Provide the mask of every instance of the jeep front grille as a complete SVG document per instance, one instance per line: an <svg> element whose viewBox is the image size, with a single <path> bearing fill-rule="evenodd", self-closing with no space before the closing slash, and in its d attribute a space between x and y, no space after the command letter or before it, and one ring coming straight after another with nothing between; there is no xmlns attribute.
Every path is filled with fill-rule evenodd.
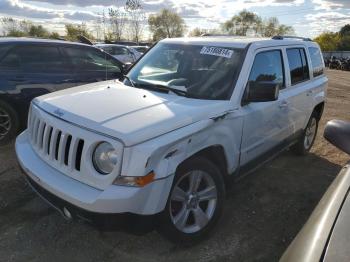
<svg viewBox="0 0 350 262"><path fill-rule="evenodd" d="M48 123L32 111L30 116L28 125L30 134L31 143L35 150L43 156L47 158L51 161L55 161L58 165L63 165L70 168L72 170L80 171L82 156L84 145L84 140L77 137L72 134L63 131Z"/></svg>
<svg viewBox="0 0 350 262"><path fill-rule="evenodd" d="M40 158L50 166L65 175L93 187L100 189L104 189L111 185L120 172L123 152L123 146L120 142L71 123L55 116L43 110L34 104L32 104L30 110L28 121L28 125L27 136L33 150ZM107 142L113 145L116 149L120 158L119 164L111 174L102 176L95 169L92 162L92 155L96 146L102 142Z"/></svg>

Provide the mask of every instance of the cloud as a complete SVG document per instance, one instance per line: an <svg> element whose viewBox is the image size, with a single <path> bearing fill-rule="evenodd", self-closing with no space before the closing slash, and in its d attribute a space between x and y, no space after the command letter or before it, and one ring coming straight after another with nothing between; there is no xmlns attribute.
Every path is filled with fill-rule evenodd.
<svg viewBox="0 0 350 262"><path fill-rule="evenodd" d="M71 20L83 21L87 21L96 20L98 17L99 16L95 14L90 12L74 11L75 12L66 13L64 14L64 18Z"/></svg>
<svg viewBox="0 0 350 262"><path fill-rule="evenodd" d="M317 8L322 9L330 10L335 9L345 8L349 9L350 7L350 1L348 0L312 0L312 1L315 5Z"/></svg>
<svg viewBox="0 0 350 262"><path fill-rule="evenodd" d="M57 12L43 8L35 8L29 5L19 3L19 1L13 0L1 0L0 3L0 13L7 15L27 17L27 18L46 19L51 19L59 17L59 15Z"/></svg>
<svg viewBox="0 0 350 262"><path fill-rule="evenodd" d="M110 6L114 5L114 7L117 3L121 3L121 1L111 0L104 0L100 1L96 0L29 0L29 2L38 2L47 3L55 5L61 5L65 6L69 5L81 7L94 6ZM28 2L28 0L27 0L23 2Z"/></svg>
<svg viewBox="0 0 350 262"><path fill-rule="evenodd" d="M340 28L346 24L350 24L350 16L347 15L339 12L333 11L329 11L327 12L321 12L313 14L310 14L306 15L306 19L308 28L309 29L312 36L316 36L325 31L325 30L334 32L339 31Z"/></svg>

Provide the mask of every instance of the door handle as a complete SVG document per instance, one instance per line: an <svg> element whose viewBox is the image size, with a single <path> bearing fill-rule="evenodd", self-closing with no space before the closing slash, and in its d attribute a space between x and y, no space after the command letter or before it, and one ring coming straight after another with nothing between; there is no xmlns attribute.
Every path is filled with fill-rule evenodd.
<svg viewBox="0 0 350 262"><path fill-rule="evenodd" d="M289 105L290 104L286 101L282 101L279 105L279 108L283 109L288 107Z"/></svg>

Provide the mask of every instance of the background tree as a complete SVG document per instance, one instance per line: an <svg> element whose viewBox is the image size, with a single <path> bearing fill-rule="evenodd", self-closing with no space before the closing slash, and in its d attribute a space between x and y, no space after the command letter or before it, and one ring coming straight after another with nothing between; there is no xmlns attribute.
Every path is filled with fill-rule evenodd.
<svg viewBox="0 0 350 262"><path fill-rule="evenodd" d="M328 32L324 32L314 39L314 41L315 41L319 44L322 51L335 51L338 49L338 45L340 40L339 34L338 33Z"/></svg>
<svg viewBox="0 0 350 262"><path fill-rule="evenodd" d="M58 39L60 38L59 34L55 32L51 32L51 33L45 28L41 25L37 25L30 21L26 20L18 20L11 18L7 17L3 17L5 18L0 19L0 22L2 26L3 30L3 34L4 36L13 37L28 37L49 38Z"/></svg>
<svg viewBox="0 0 350 262"><path fill-rule="evenodd" d="M179 16L178 14L167 9L162 9L159 13L154 15L150 15L148 19L149 28L153 36L153 40L156 41L166 38L180 37L184 35L186 27L184 19Z"/></svg>
<svg viewBox="0 0 350 262"><path fill-rule="evenodd" d="M285 25L279 23L278 19L276 17L272 17L264 20L259 16L252 12L246 10L242 10L239 14L234 16L230 19L223 23L221 27L222 27L223 32L233 35L243 36L252 35L258 36L271 37L275 35L286 35L288 34L293 35L294 31L293 27Z"/></svg>
<svg viewBox="0 0 350 262"><path fill-rule="evenodd" d="M127 0L125 5L125 9L128 15L128 22L130 29L133 42L134 41L138 43L142 34L145 25L146 15L141 4L141 0Z"/></svg>
<svg viewBox="0 0 350 262"><path fill-rule="evenodd" d="M294 33L294 31L293 27L285 25L279 23L279 21L276 17L272 17L264 21L260 29L261 31L261 35L265 37L271 37L277 35L293 35Z"/></svg>
<svg viewBox="0 0 350 262"><path fill-rule="evenodd" d="M193 29L189 32L189 36L191 37L195 37L200 36L204 34L222 34L222 32L218 29L208 29L198 28L198 27Z"/></svg>
<svg viewBox="0 0 350 262"><path fill-rule="evenodd" d="M337 50L344 51L350 51L350 34L347 34L342 37L341 36L337 45Z"/></svg>
<svg viewBox="0 0 350 262"><path fill-rule="evenodd" d="M54 39L62 39L59 34L60 33L55 32L51 32L49 35L49 38Z"/></svg>
<svg viewBox="0 0 350 262"><path fill-rule="evenodd" d="M116 41L117 40L121 40L123 36L123 33L124 31L127 18L126 13L121 10L122 9L117 9L109 8L108 13L110 22L112 29L113 30L111 30Z"/></svg>
<svg viewBox="0 0 350 262"><path fill-rule="evenodd" d="M350 35L350 24L348 24L344 26L340 29L339 33L340 37L345 37Z"/></svg>
<svg viewBox="0 0 350 262"><path fill-rule="evenodd" d="M44 38L48 38L49 36L49 32L41 25L31 25L28 32L29 36L34 37Z"/></svg>
<svg viewBox="0 0 350 262"><path fill-rule="evenodd" d="M25 20L19 20L8 17L1 18L1 22L3 30L3 35L6 36L18 37L29 36L30 27L32 26L32 22Z"/></svg>
<svg viewBox="0 0 350 262"><path fill-rule="evenodd" d="M206 33L204 29L199 28L195 28L193 29L189 32L189 36L192 37L197 37L202 35Z"/></svg>
<svg viewBox="0 0 350 262"><path fill-rule="evenodd" d="M252 12L246 11L248 10L244 10L239 13L239 14L234 16L223 24L222 27L223 31L227 33L232 35L245 36L249 33L254 32L252 33L257 34L260 30L262 24L262 20L259 16Z"/></svg>
<svg viewBox="0 0 350 262"><path fill-rule="evenodd" d="M93 39L93 37L88 30L87 25L83 23L79 25L71 24L67 24L65 25L66 35L65 39L72 41L77 41L79 36L81 35L89 39Z"/></svg>

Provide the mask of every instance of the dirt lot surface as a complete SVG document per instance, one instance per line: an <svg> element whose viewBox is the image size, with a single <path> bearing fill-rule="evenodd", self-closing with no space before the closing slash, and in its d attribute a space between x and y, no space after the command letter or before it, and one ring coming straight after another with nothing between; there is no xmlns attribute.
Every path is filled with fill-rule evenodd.
<svg viewBox="0 0 350 262"><path fill-rule="evenodd" d="M328 101L319 130L317 141L311 153L305 157L298 157L286 152L257 171L243 178L230 189L226 205L226 212L224 217L211 238L191 248L184 248L175 246L160 236L155 230L140 236L126 232L103 232L81 222L67 222L53 209L36 196L25 183L17 166L13 145L0 148L0 261L160 261L277 261L283 252L301 228L324 193L340 169L350 158L326 142L321 136L326 121L336 118L350 121L350 72L328 71L329 80Z"/></svg>

